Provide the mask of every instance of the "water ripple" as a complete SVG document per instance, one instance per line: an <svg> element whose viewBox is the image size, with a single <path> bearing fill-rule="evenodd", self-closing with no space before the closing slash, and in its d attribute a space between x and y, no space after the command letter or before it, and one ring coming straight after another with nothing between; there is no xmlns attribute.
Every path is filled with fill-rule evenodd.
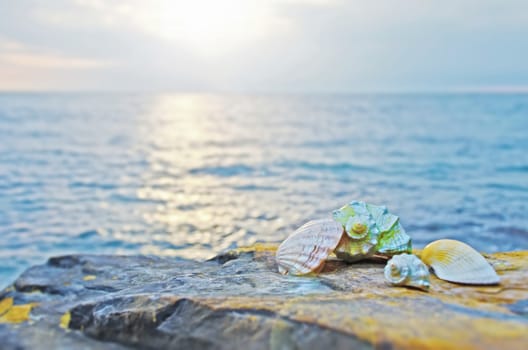
<svg viewBox="0 0 528 350"><path fill-rule="evenodd" d="M28 265L45 262L50 255L78 253L154 254L203 259L210 257L220 250L261 241L279 241L308 219L330 216L330 211L355 198L386 206L399 217L418 248L439 237L461 239L484 251L528 249L528 136L528 95L421 95L409 96L386 95L269 96L161 95L49 95L0 94L0 237L0 287L8 283Z"/></svg>

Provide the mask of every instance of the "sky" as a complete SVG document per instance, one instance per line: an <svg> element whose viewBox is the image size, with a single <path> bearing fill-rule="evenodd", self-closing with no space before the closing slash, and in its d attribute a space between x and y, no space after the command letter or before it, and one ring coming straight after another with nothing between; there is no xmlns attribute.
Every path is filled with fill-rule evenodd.
<svg viewBox="0 0 528 350"><path fill-rule="evenodd" d="M0 0L0 91L185 91L345 93L349 92L492 91L528 91L528 0L401 0L186 0L117 1L113 0L61 0L47 1L25 0Z"/></svg>

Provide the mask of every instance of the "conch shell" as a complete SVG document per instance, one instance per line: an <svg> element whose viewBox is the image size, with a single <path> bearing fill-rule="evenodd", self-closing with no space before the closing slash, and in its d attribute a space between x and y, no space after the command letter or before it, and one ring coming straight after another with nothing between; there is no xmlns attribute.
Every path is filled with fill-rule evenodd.
<svg viewBox="0 0 528 350"><path fill-rule="evenodd" d="M364 259L370 257L376 253L389 256L402 253L411 253L411 239L405 232L399 221L399 217L389 213L386 207L378 206L363 202L354 201L333 212L333 218L344 226L346 234L335 251L336 256L341 259L352 262Z"/></svg>
<svg viewBox="0 0 528 350"><path fill-rule="evenodd" d="M280 245L276 253L276 259L280 274L304 275L313 272L317 273L321 270L329 254L333 252L343 235L343 228L341 224L331 219L322 219L308 222L299 228Z"/></svg>
<svg viewBox="0 0 528 350"><path fill-rule="evenodd" d="M491 265L487 262L483 256L470 246L462 242L448 239L443 239L432 242L425 247L420 255L422 261L431 267L438 278L455 283L484 285L497 284L500 282L499 277Z"/></svg>
<svg viewBox="0 0 528 350"><path fill-rule="evenodd" d="M393 285L400 286L405 286L412 287L427 291L430 287L428 267L416 256L411 254L406 254L394 255L387 263L384 269L384 275L386 280Z"/></svg>

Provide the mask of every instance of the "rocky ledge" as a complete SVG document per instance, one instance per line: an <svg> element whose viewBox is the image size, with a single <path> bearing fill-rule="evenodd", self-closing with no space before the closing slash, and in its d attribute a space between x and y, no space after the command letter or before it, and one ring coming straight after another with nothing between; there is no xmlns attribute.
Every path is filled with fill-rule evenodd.
<svg viewBox="0 0 528 350"><path fill-rule="evenodd" d="M9 287L0 293L0 349L123 349L127 348L274 349L306 348L321 349L361 349L365 348L402 349L438 348L447 349L522 349L528 344L528 251L493 254L485 256L500 274L501 282L499 286L480 287L452 284L431 277L431 290L427 292L388 286L383 279L383 262L348 263L330 260L321 274L315 277L292 277L279 275L274 259L275 245L257 245L252 247L228 252L206 262L143 256L74 255L51 258L46 264L28 269Z"/></svg>

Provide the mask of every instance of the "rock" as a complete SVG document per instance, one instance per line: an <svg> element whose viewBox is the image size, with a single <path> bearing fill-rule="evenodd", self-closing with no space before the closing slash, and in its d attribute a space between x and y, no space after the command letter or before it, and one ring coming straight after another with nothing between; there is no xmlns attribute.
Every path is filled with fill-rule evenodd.
<svg viewBox="0 0 528 350"><path fill-rule="evenodd" d="M0 293L0 336L2 349L122 349L126 348L273 349L311 348L316 349L412 349L427 348L460 349L521 349L528 343L528 251L496 254L486 256L501 276L501 285L485 287L456 285L431 277L431 288L429 292L389 286L383 279L383 262L364 262L349 264L335 260L329 261L321 274L315 277L292 277L279 275L274 260L275 245L259 245L228 252L206 262L144 256L117 256L79 255L50 258L47 264L30 268L19 277L13 285Z"/></svg>

